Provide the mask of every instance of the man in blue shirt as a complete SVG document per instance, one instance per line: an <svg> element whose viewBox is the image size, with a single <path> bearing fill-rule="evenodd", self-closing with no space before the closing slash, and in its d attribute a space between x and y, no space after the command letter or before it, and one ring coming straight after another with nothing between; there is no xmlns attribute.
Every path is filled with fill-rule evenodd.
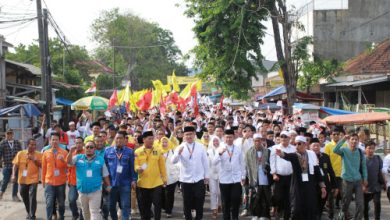
<svg viewBox="0 0 390 220"><path fill-rule="evenodd" d="M104 159L109 172L110 179L112 188L110 194L110 215L113 220L117 220L118 219L116 207L116 203L119 199L120 201L122 212L122 220L129 220L130 206L130 198L131 190L130 186L135 189L136 185L136 175L134 169L134 152L129 148L127 148L125 144L127 141L125 138L126 132L121 131L116 134L115 139L116 145L106 148L104 156Z"/></svg>
<svg viewBox="0 0 390 220"><path fill-rule="evenodd" d="M75 154L77 147L72 147L67 157L67 162L69 166L75 166L77 183L77 190L79 191L81 204L82 205L83 215L85 219L100 219L100 212L99 214L102 192L102 179L104 180L105 188L108 193L111 189L110 182L108 175L108 171L104 161L103 157L96 156L95 152L96 146L94 142L88 141L85 146L85 154Z"/></svg>

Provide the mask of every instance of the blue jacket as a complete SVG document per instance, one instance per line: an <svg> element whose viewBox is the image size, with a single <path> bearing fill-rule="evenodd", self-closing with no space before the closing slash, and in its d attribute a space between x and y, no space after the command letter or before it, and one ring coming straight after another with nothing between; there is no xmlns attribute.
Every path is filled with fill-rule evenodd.
<svg viewBox="0 0 390 220"><path fill-rule="evenodd" d="M85 154L79 154L75 156L77 158L75 163L76 169L77 189L82 193L91 193L96 191L101 190L103 175L103 171L104 161L103 157L96 156L92 161L88 161Z"/></svg>
<svg viewBox="0 0 390 220"><path fill-rule="evenodd" d="M130 186L132 181L136 181L136 175L134 169L134 154L133 150L124 146L118 151L116 146L106 148L104 155L104 159L109 172L111 185L114 187L119 186ZM122 172L117 174L118 166L122 166Z"/></svg>

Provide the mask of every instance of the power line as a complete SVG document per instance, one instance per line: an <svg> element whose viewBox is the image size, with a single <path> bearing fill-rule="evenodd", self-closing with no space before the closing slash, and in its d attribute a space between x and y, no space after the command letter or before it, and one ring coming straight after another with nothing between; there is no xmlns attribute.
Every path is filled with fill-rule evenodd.
<svg viewBox="0 0 390 220"><path fill-rule="evenodd" d="M108 47L112 47L115 48L130 49L138 49L149 48L160 47L164 47L168 45L169 44L155 44L157 45L153 45L139 46L129 46L113 45Z"/></svg>
<svg viewBox="0 0 390 220"><path fill-rule="evenodd" d="M32 17L30 18L26 18L11 20L0 20L0 24L7 23L11 23L25 21L31 21L36 19L38 17Z"/></svg>

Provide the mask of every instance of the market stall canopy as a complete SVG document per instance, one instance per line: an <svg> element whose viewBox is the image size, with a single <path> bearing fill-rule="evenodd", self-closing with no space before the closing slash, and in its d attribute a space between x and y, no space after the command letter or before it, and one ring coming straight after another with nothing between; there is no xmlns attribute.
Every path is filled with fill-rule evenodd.
<svg viewBox="0 0 390 220"><path fill-rule="evenodd" d="M386 113L380 112L370 112L366 113L361 113L345 115L339 115L329 116L323 119L324 122L328 125L337 125L358 124L371 124L385 121L390 120L390 115Z"/></svg>
<svg viewBox="0 0 390 220"><path fill-rule="evenodd" d="M281 95L286 94L286 87L283 85L282 85L270 91L270 92L263 96L259 96L257 99L257 101L259 101L265 98L268 98ZM296 94L298 99L308 101L323 101L323 99L316 97L312 95L297 91Z"/></svg>
<svg viewBox="0 0 390 220"><path fill-rule="evenodd" d="M257 109L262 110L279 110L283 107L277 105L277 103L267 103L259 105Z"/></svg>
<svg viewBox="0 0 390 220"><path fill-rule="evenodd" d="M80 99L74 102L71 106L72 110L105 110L108 108L108 104L109 100L105 98L98 96L89 96Z"/></svg>
<svg viewBox="0 0 390 220"><path fill-rule="evenodd" d="M56 98L56 103L57 105L70 106L73 104L73 101L63 98L59 97L60 98Z"/></svg>
<svg viewBox="0 0 390 220"><path fill-rule="evenodd" d="M31 104L21 104L19 105L18 105L6 108L0 109L0 116L3 116L9 113L20 113L20 109L23 108L25 115L29 117L36 116L42 115L41 114L41 112L39 110L35 105Z"/></svg>
<svg viewBox="0 0 390 220"><path fill-rule="evenodd" d="M342 115L355 114L358 112L347 111L345 110L335 109L327 107L320 107L320 111L325 113L329 115Z"/></svg>

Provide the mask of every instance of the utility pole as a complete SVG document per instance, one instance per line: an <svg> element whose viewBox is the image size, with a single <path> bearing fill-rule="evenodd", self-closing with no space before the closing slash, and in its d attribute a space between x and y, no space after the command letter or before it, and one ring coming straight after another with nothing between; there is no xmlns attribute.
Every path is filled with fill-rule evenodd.
<svg viewBox="0 0 390 220"><path fill-rule="evenodd" d="M44 31L43 22L42 9L41 0L36 0L37 14L38 31L39 39L40 56L41 70L41 88L42 86L41 95L41 100L44 101L46 100L46 95L45 97L46 91L46 67L45 69L46 63L45 57L44 40Z"/></svg>
<svg viewBox="0 0 390 220"><path fill-rule="evenodd" d="M50 126L51 116L50 118L52 104L52 100L51 71L51 64L50 66L51 61L49 49L48 25L48 13L47 9L43 9L43 20L44 40L44 52L45 56L44 58L45 62L45 66L43 67L45 70L46 76L45 74L46 86L45 94L46 100L45 110L46 118L46 122L47 126Z"/></svg>

